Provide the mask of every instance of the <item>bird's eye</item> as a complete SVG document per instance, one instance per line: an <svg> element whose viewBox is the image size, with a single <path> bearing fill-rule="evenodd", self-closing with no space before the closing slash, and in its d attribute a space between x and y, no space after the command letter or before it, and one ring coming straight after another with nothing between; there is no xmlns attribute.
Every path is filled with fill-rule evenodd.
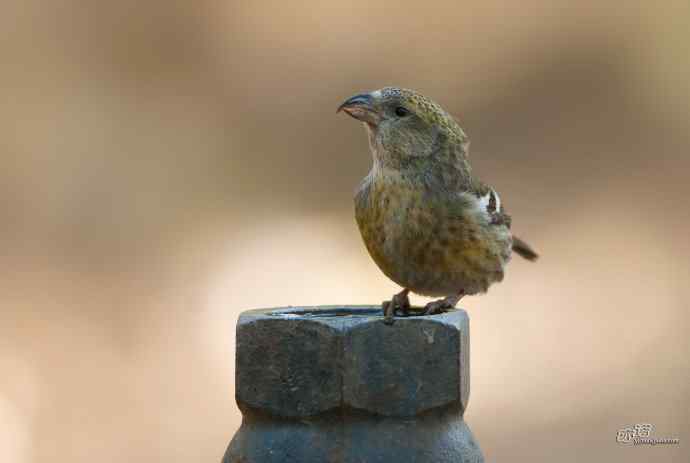
<svg viewBox="0 0 690 463"><path fill-rule="evenodd" d="M409 115L410 113L410 111L404 107L400 106L397 106L395 110L395 114L399 117L404 117Z"/></svg>

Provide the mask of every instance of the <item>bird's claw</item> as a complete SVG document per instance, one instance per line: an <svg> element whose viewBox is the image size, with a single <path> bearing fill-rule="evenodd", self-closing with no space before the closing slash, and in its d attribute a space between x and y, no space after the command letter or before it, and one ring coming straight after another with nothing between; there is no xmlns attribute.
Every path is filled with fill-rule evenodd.
<svg viewBox="0 0 690 463"><path fill-rule="evenodd" d="M431 315L443 313L453 308L453 307L449 302L444 299L440 299L442 300L433 301L429 303L425 306L424 315Z"/></svg>
<svg viewBox="0 0 690 463"><path fill-rule="evenodd" d="M394 295L390 301L384 301L382 304L382 308L384 316L384 323L390 325L394 324L396 312L401 311L404 316L409 316L410 304L407 290L403 290L403 291Z"/></svg>
<svg viewBox="0 0 690 463"><path fill-rule="evenodd" d="M395 311L393 306L392 301L385 301L382 303L382 307L384 318L384 323L391 326L394 322L394 313Z"/></svg>
<svg viewBox="0 0 690 463"><path fill-rule="evenodd" d="M446 298L430 302L426 305L424 310L423 315L431 315L443 313L448 311L454 308L459 301L464 295L464 290L455 295L446 297Z"/></svg>

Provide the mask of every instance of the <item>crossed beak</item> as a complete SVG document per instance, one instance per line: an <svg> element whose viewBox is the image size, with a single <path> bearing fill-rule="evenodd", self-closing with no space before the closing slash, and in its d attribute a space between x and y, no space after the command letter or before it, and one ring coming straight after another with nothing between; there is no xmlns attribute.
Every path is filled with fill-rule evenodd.
<svg viewBox="0 0 690 463"><path fill-rule="evenodd" d="M348 99L339 106L336 113L343 111L352 117L368 124L371 126L375 126L380 122L380 117L376 109L376 104L375 99L370 93L354 95Z"/></svg>

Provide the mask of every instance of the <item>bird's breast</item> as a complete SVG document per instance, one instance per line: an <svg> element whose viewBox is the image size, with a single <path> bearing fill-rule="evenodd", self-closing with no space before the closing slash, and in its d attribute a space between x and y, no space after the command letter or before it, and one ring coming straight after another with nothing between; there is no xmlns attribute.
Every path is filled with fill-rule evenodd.
<svg viewBox="0 0 690 463"><path fill-rule="evenodd" d="M465 208L457 205L464 200L459 197L455 200L441 199L425 190L398 178L379 179L365 182L355 198L357 222L364 242L372 258L383 272L393 281L418 293L432 296L452 294L462 289L469 294L486 290L491 282L502 279L504 266L510 254L510 233L503 226L499 231L476 216L470 200Z"/></svg>

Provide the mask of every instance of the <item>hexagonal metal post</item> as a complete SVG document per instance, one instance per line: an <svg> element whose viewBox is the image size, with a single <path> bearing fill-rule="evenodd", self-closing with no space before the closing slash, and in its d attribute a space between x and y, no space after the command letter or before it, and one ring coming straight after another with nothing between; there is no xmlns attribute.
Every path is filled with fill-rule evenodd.
<svg viewBox="0 0 690 463"><path fill-rule="evenodd" d="M483 462L482 454L463 418L469 395L469 327L467 313L461 309L434 316L398 318L393 326L383 324L380 308L370 306L326 307L253 310L242 313L237 327L236 374L236 399L243 416L242 426L232 439L222 463L335 463L380 462L452 463Z"/></svg>

